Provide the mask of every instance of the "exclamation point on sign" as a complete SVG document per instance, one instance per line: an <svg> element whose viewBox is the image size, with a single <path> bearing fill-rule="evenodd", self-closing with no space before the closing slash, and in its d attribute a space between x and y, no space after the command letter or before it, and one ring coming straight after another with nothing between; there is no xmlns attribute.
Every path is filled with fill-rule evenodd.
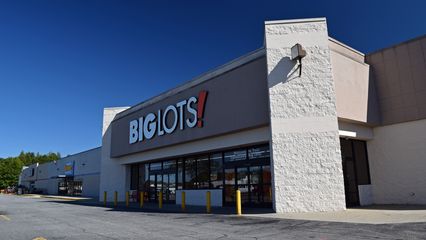
<svg viewBox="0 0 426 240"><path fill-rule="evenodd" d="M207 91L203 91L205 90L201 91L200 91L198 96L197 113L197 125L199 128L203 127L203 119L204 111L207 95Z"/></svg>

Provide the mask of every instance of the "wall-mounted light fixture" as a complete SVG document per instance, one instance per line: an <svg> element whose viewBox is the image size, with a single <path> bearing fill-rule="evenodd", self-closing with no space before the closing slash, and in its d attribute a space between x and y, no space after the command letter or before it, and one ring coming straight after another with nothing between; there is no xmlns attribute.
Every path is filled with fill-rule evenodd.
<svg viewBox="0 0 426 240"><path fill-rule="evenodd" d="M298 62L299 73L299 77L301 76L302 70L302 58L306 56L306 52L302 46L301 44L297 43L291 49L291 60L297 60Z"/></svg>

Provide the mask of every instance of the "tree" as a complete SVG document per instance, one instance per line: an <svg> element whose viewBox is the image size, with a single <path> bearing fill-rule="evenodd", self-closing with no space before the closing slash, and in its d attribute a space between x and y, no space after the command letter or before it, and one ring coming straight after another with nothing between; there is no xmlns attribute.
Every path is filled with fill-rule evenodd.
<svg viewBox="0 0 426 240"><path fill-rule="evenodd" d="M3 159L0 158L0 189L3 189L7 187L14 186L18 185L19 176L21 172L23 166L27 166L38 162L40 164L60 159L61 158L60 153L53 153L51 152L46 154L42 154L30 152L26 152L22 151L17 157L10 157Z"/></svg>

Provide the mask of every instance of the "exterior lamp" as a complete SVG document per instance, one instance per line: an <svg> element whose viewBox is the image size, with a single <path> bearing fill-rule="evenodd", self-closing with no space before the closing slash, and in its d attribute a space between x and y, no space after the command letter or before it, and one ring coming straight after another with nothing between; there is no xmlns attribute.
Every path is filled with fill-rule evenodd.
<svg viewBox="0 0 426 240"><path fill-rule="evenodd" d="M291 49L291 60L296 60L298 63L299 73L299 77L301 76L302 70L302 58L306 56L306 52L304 48L303 48L301 44L297 43Z"/></svg>

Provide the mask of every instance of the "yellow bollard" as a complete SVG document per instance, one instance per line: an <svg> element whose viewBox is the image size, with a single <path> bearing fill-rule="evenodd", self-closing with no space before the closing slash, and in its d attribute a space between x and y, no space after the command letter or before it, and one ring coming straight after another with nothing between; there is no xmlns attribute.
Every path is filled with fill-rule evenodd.
<svg viewBox="0 0 426 240"><path fill-rule="evenodd" d="M159 200L158 198L159 202L159 208L161 209L163 205L163 193L161 190L159 193Z"/></svg>
<svg viewBox="0 0 426 240"><path fill-rule="evenodd" d="M206 193L206 209L207 213L211 213L211 193L212 192L208 191Z"/></svg>
<svg viewBox="0 0 426 240"><path fill-rule="evenodd" d="M144 204L144 192L142 192L144 191L140 192L140 208L142 208Z"/></svg>
<svg viewBox="0 0 426 240"><path fill-rule="evenodd" d="M236 190L236 209L237 215L241 215L242 214L241 211L241 194L240 190Z"/></svg>
<svg viewBox="0 0 426 240"><path fill-rule="evenodd" d="M107 203L107 191L104 191L104 204L106 207Z"/></svg>
<svg viewBox="0 0 426 240"><path fill-rule="evenodd" d="M181 205L182 211L185 211L186 209L186 194L183 190L181 194L182 196L182 200Z"/></svg>
<svg viewBox="0 0 426 240"><path fill-rule="evenodd" d="M117 207L117 200L118 202L117 198L118 200L118 194L116 190L114 193L114 207Z"/></svg>
<svg viewBox="0 0 426 240"><path fill-rule="evenodd" d="M129 193L130 192L126 191L126 196L125 194L126 200L125 198L126 202L126 207L129 207Z"/></svg>

